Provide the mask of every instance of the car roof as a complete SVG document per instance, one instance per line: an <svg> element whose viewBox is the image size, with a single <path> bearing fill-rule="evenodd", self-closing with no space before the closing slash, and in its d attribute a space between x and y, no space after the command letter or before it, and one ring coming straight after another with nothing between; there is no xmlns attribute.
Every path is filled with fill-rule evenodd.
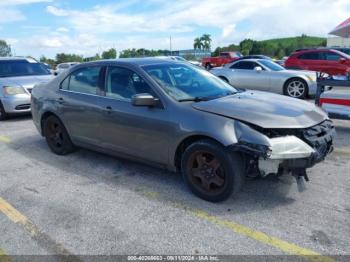
<svg viewBox="0 0 350 262"><path fill-rule="evenodd" d="M0 57L0 61L25 61L23 60L28 61L30 61L39 63L38 61L33 58L29 57Z"/></svg>
<svg viewBox="0 0 350 262"><path fill-rule="evenodd" d="M177 64L182 62L178 61L177 61L169 59L149 58L120 58L118 59L111 59L94 61L81 64L79 65L85 65L94 64L94 65L98 64L102 65L113 64L113 63L118 64L128 64L136 66L142 66L160 64L167 64L172 63Z"/></svg>
<svg viewBox="0 0 350 262"><path fill-rule="evenodd" d="M258 62L262 60L267 60L269 59L261 58L247 58L245 59L239 59L233 62L233 63L238 62L244 62L242 61L247 62Z"/></svg>
<svg viewBox="0 0 350 262"><path fill-rule="evenodd" d="M339 52L340 51L335 48L330 48L324 47L326 48L317 48L303 49L299 49L293 52L296 53L300 53L315 52L331 51Z"/></svg>
<svg viewBox="0 0 350 262"><path fill-rule="evenodd" d="M76 64L80 64L80 62L66 62L58 64L59 65L68 64L69 65Z"/></svg>

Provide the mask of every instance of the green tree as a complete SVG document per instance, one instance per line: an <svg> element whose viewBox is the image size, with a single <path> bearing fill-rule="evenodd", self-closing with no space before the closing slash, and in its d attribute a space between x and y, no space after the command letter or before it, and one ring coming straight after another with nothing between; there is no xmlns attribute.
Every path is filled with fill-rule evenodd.
<svg viewBox="0 0 350 262"><path fill-rule="evenodd" d="M95 61L102 59L101 58L101 56L97 53L96 52L95 56L89 57L84 57L83 60L84 62Z"/></svg>
<svg viewBox="0 0 350 262"><path fill-rule="evenodd" d="M211 41L212 43L211 35L209 34L203 34L201 38L200 38L203 44L203 49L207 50L211 50Z"/></svg>
<svg viewBox="0 0 350 262"><path fill-rule="evenodd" d="M0 40L0 57L3 57L12 56L12 54L10 45L8 45L6 41L2 40Z"/></svg>
<svg viewBox="0 0 350 262"><path fill-rule="evenodd" d="M254 41L250 39L245 39L239 43L240 51L241 49L242 54L247 55L249 55L251 52L253 48L253 46L255 42L256 41Z"/></svg>
<svg viewBox="0 0 350 262"><path fill-rule="evenodd" d="M278 49L274 56L279 59L281 59L285 56L286 56L285 50L282 48L280 49Z"/></svg>
<svg viewBox="0 0 350 262"><path fill-rule="evenodd" d="M48 64L53 68L56 66L56 61L53 59L46 58L45 56L41 56L40 58L40 62Z"/></svg>
<svg viewBox="0 0 350 262"><path fill-rule="evenodd" d="M71 62L83 62L83 56L75 54L71 54L59 53L60 54L56 54L56 62L57 64Z"/></svg>
<svg viewBox="0 0 350 262"><path fill-rule="evenodd" d="M116 49L114 48L112 48L108 50L103 52L102 55L102 59L116 59L117 55Z"/></svg>
<svg viewBox="0 0 350 262"><path fill-rule="evenodd" d="M201 38L198 37L194 39L194 43L193 45L194 49L202 49L203 47L203 43Z"/></svg>

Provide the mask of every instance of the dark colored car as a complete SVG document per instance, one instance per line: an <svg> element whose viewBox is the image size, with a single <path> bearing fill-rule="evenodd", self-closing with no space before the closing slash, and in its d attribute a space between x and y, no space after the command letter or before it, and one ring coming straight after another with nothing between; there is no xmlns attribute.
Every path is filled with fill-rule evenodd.
<svg viewBox="0 0 350 262"><path fill-rule="evenodd" d="M32 93L32 114L35 125L41 134L45 136L49 147L54 153L62 155L70 153L78 146L114 155L137 160L173 171L181 171L185 182L197 196L210 201L220 201L239 191L246 174L261 175L291 173L299 178L306 175L305 170L324 159L331 150L334 130L332 123L324 112L313 104L283 96L255 91L243 92L236 89L207 71L186 63L157 59L117 59L80 64L64 72L47 84L36 86Z"/></svg>
<svg viewBox="0 0 350 262"><path fill-rule="evenodd" d="M248 55L241 57L237 60L253 59L262 59L273 60L272 58L264 55Z"/></svg>
<svg viewBox="0 0 350 262"><path fill-rule="evenodd" d="M324 48L325 49L302 49L298 50L291 55L285 62L285 68L290 69L307 70L320 72L325 73L329 75L350 75L350 56L337 50Z"/></svg>

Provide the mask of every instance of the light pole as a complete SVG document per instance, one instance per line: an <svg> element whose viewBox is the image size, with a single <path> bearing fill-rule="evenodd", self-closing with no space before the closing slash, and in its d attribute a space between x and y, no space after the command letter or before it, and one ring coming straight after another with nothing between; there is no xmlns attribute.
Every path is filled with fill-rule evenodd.
<svg viewBox="0 0 350 262"><path fill-rule="evenodd" d="M172 55L172 38L170 35L170 55Z"/></svg>

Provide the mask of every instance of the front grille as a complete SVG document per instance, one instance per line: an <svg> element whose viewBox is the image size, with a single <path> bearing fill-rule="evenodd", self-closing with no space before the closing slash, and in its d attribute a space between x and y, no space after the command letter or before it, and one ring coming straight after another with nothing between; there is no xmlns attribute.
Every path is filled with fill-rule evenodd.
<svg viewBox="0 0 350 262"><path fill-rule="evenodd" d="M14 108L17 110L23 110L30 109L30 104L21 104L23 105L19 105Z"/></svg>
<svg viewBox="0 0 350 262"><path fill-rule="evenodd" d="M317 125L303 130L303 137L302 139L316 150L321 156L325 156L330 150L332 146L332 141L334 136L335 130L332 121L328 120L325 121Z"/></svg>

